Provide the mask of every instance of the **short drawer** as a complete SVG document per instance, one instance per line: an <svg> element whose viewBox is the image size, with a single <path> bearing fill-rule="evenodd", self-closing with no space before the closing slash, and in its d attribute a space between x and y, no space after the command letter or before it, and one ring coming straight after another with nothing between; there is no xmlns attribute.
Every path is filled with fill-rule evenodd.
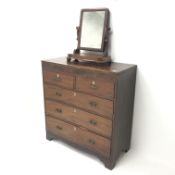
<svg viewBox="0 0 175 175"><path fill-rule="evenodd" d="M113 101L108 100L85 94L79 92L75 92L70 90L68 90L58 87L49 85L45 85L44 87L45 91L45 98L47 98L61 101L65 103L73 105L86 110L89 111L102 115L111 119L113 115Z"/></svg>
<svg viewBox="0 0 175 175"><path fill-rule="evenodd" d="M73 107L60 103L48 100L47 99L45 105L46 109L46 116L56 117L56 118L60 119L82 126L87 129L101 135L105 136L109 138L111 137L112 123L112 121L108 119L106 119L97 115L92 114L84 111L75 107Z"/></svg>
<svg viewBox="0 0 175 175"><path fill-rule="evenodd" d="M114 81L110 80L106 80L97 78L89 78L80 76L76 76L76 89L79 91L84 92L101 97L103 98L110 99L112 100L114 97Z"/></svg>
<svg viewBox="0 0 175 175"><path fill-rule="evenodd" d="M71 89L73 89L73 87L74 77L71 75L65 73L59 72L55 72L49 71L44 70L43 73L44 82L49 83L63 87Z"/></svg>
<svg viewBox="0 0 175 175"><path fill-rule="evenodd" d="M60 120L55 119L50 117L47 117L46 120L47 131L48 131L55 135L59 137L61 137L72 142L87 148L105 157L109 157L110 151L110 140L87 131L73 125L67 123Z"/></svg>

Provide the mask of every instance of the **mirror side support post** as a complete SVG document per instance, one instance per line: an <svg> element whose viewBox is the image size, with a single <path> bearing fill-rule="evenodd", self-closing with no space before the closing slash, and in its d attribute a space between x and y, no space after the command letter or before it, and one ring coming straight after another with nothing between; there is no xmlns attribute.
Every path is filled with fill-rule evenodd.
<svg viewBox="0 0 175 175"><path fill-rule="evenodd" d="M76 37L77 41L77 47L78 48L74 49L73 54L68 54L67 57L67 62L70 62L73 55L74 54L79 54L80 52L80 50L78 46L80 41L80 26L78 26L76 27L77 33L77 39Z"/></svg>
<svg viewBox="0 0 175 175"><path fill-rule="evenodd" d="M78 26L76 27L77 33L77 47L74 51L73 53L76 54L76 53L79 54L80 52L80 50L78 46L80 41L80 26Z"/></svg>
<svg viewBox="0 0 175 175"><path fill-rule="evenodd" d="M108 56L108 52L109 40L109 35L111 34L111 30L110 27L107 27L105 34L104 43L104 50L103 54L104 56Z"/></svg>

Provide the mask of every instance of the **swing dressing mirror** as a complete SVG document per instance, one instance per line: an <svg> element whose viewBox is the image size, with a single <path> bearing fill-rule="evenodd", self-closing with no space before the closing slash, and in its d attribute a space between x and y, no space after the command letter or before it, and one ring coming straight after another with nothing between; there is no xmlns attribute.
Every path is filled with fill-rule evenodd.
<svg viewBox="0 0 175 175"><path fill-rule="evenodd" d="M109 24L109 10L105 8L106 9L82 9L80 15L80 24L77 28L77 41L78 39L77 49L74 50L74 54L69 54L68 57L68 61L70 61L72 57L73 58L77 61L84 60L88 61L101 62L109 62L112 60L111 59L108 55L108 44ZM82 51L84 52L82 54L81 50Z"/></svg>

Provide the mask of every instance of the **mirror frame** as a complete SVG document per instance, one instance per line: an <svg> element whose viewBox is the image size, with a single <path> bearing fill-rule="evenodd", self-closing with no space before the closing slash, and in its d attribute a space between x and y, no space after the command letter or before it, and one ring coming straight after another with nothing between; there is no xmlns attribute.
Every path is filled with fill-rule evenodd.
<svg viewBox="0 0 175 175"><path fill-rule="evenodd" d="M82 9L81 12L80 17L80 21L79 30L77 34L78 34L78 44L77 48L78 50L82 50L93 51L104 52L105 43L105 39L106 41L108 36L109 20L109 9L105 8L100 8L98 9ZM80 46L81 42L82 25L83 15L84 12L93 12L96 11L103 11L105 12L105 16L103 30L102 39L101 48L94 48L82 47Z"/></svg>

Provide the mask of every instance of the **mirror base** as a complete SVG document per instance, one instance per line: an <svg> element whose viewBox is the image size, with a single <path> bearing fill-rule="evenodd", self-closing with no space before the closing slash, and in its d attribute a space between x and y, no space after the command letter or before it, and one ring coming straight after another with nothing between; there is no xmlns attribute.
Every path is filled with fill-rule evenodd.
<svg viewBox="0 0 175 175"><path fill-rule="evenodd" d="M93 55L81 54L76 53L72 54L68 54L67 59L68 62L74 61L78 61L79 63L79 61L88 62L103 63L110 63L111 61L111 57L109 56Z"/></svg>

